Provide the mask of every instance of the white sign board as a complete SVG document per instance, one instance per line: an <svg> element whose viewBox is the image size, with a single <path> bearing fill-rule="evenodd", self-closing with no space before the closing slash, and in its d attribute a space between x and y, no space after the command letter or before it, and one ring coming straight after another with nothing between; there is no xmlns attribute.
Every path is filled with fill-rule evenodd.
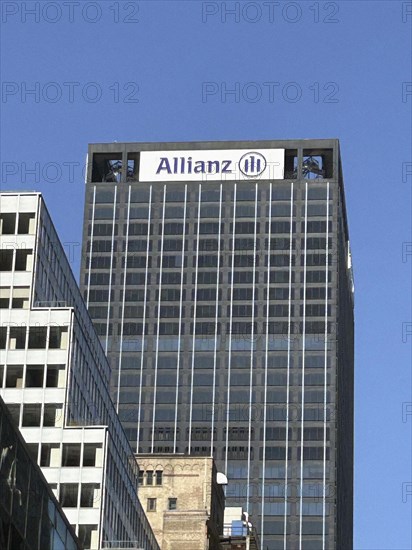
<svg viewBox="0 0 412 550"><path fill-rule="evenodd" d="M140 153L139 181L153 182L158 181L207 181L220 180L224 181L260 179L284 179L284 149L259 149L253 150L231 149L229 150L155 151L145 151Z"/></svg>

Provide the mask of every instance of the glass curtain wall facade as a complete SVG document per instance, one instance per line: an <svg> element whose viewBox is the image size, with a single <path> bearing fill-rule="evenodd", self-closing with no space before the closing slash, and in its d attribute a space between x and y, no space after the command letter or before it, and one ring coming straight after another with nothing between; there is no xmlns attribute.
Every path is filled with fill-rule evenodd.
<svg viewBox="0 0 412 550"><path fill-rule="evenodd" d="M70 525L40 469L31 455L4 402L0 396L0 546L1 550L42 550L52 548L67 550L80 550L80 545Z"/></svg>
<svg viewBox="0 0 412 550"><path fill-rule="evenodd" d="M111 392L120 418L134 450L145 453L176 452L213 456L229 480L226 503L244 507L259 530L262 549L348 550L352 548L353 388L353 284L339 145L338 140L302 140L294 141L180 143L162 144L98 144L89 146L81 280L83 295L112 367ZM232 173L222 175L225 159L239 158ZM262 169L273 155L280 159L271 175Z"/></svg>

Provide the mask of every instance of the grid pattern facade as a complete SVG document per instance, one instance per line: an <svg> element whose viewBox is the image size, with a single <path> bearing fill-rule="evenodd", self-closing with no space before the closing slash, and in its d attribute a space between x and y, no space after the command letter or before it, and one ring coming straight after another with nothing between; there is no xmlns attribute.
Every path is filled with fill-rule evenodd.
<svg viewBox="0 0 412 550"><path fill-rule="evenodd" d="M228 475L227 504L243 506L259 529L262 549L352 549L353 286L338 141L332 139L286 142L271 142L90 145L86 198L81 283L86 302L112 366L111 392L130 443L139 453L178 452L215 456L218 468ZM156 150L170 151L216 149L285 149L285 180L241 179L237 181L159 182L138 181L139 151Z"/></svg>
<svg viewBox="0 0 412 550"><path fill-rule="evenodd" d="M137 547L146 550L158 550L158 546L137 496L138 472L132 451L115 411L107 387L110 369L55 230L41 196L34 193L5 193L0 196L0 270L1 274L0 301L0 393L7 405L15 424L21 431L32 457L41 467L84 549L119 548Z"/></svg>

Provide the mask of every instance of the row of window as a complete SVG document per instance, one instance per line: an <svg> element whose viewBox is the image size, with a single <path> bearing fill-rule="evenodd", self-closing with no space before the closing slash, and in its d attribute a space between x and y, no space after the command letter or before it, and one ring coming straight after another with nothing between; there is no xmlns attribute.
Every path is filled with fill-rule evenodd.
<svg viewBox="0 0 412 550"><path fill-rule="evenodd" d="M201 202L220 202L220 200L234 200L234 187L226 188L227 182L221 191L220 188L210 188L203 183L201 190ZM166 203L175 202L184 202L185 198L185 189L177 188L172 184L166 185L166 195L163 188L157 192L155 187L152 193L152 200L163 201L164 197ZM256 195L256 191L255 186L237 184L236 191L236 201L255 201ZM276 183L272 185L272 200L290 200L291 194L291 184ZM143 203L149 203L150 199L150 189L146 188L137 188L130 187L130 204ZM326 186L315 186L312 181L307 191L307 196L308 200L325 200L328 196L328 191ZM114 190L97 188L95 196L95 202L105 204L114 202ZM199 194L199 188L188 187L187 192L187 199L194 201L198 200ZM262 200L262 193L263 189L259 187L257 193L258 200ZM333 199L333 189L329 188L329 198ZM266 198L269 199L269 187L265 185L266 189ZM296 199L298 195L298 191L295 187L293 197ZM302 189L301 194L303 200L306 195L306 191ZM93 201L93 192L89 197L89 201Z"/></svg>
<svg viewBox="0 0 412 550"><path fill-rule="evenodd" d="M243 252L255 250L259 252L266 252L269 248L270 244L270 251L287 251L296 249L296 238L282 237L278 237L272 236L269 243L268 237L264 240L251 238L235 238L234 242L230 237L225 246L225 239L220 240L216 238L193 240L193 251L197 251L202 252L207 251L211 252L219 250L232 252L234 250ZM166 238L157 241L157 250L165 252L175 252L188 251L189 244L187 239L171 239ZM317 237L307 237L306 240L302 238L300 244L300 249L315 250L317 249L324 250L327 244L330 249L332 248L332 238L329 236L328 244L325 237L315 236ZM122 251L131 254L138 252L147 253L147 241L144 239L134 239L130 238L123 241ZM93 240L93 254L100 253L112 253L117 252L117 240L104 240L97 238ZM149 240L149 253L153 248L154 240ZM87 241L87 252L89 253L91 249L91 241Z"/></svg>
<svg viewBox="0 0 412 550"><path fill-rule="evenodd" d="M264 229L262 221L262 230L267 235L270 229L271 234L285 234L296 233L296 222L292 222L292 227L290 221L271 221L269 226L269 222L266 222ZM152 222L150 226L146 223L131 222L128 225L123 223L123 234L131 236L142 236L146 237L154 234L154 227ZM327 228L330 233L332 230L332 220L327 227L327 221L310 219L300 223L302 233L326 233ZM176 222L170 222L158 226L158 234L169 235L181 235L189 233L189 223L184 224ZM194 223L194 234L209 234L214 235L223 234L225 230L224 223L203 222L198 224ZM119 229L118 224L104 223L94 223L93 228L93 237L117 236ZM257 234L261 233L261 222L256 222L256 230L254 222L235 222L235 234ZM230 223L229 227L225 228L232 234L233 230L233 223ZM88 230L88 235L92 236L92 227L90 224Z"/></svg>
<svg viewBox="0 0 412 550"><path fill-rule="evenodd" d="M256 403L256 392L252 391L252 397L248 389L240 390L232 386L230 390L230 402L232 405L239 404L248 404L249 402ZM193 404L206 403L211 403L213 399L213 386L206 389L203 385L203 389L199 390L196 389L193 393L192 400ZM286 403L287 399L287 392L286 388L278 389L274 390L269 387L266 392L266 397L267 403ZM157 389L156 394L156 404L174 404L176 401L176 393L174 387L173 390L167 390ZM325 398L325 393L323 389L312 389L305 389L305 403L323 403ZM132 392L131 397L134 403L136 399L136 392ZM329 391L326 394L326 401L329 402L330 398ZM301 392L298 392L298 400L301 401ZM122 403L127 403L127 399L122 399ZM127 393L121 395L125 398Z"/></svg>
<svg viewBox="0 0 412 550"><path fill-rule="evenodd" d="M146 485L153 486L151 485L161 486L163 483L163 470L157 470L155 471L151 470L139 470L139 480L138 478L139 485Z"/></svg>
<svg viewBox="0 0 412 550"><path fill-rule="evenodd" d="M295 422L301 422L302 418L300 402L294 402L290 404L289 409L282 403L267 403L265 408L261 403L253 402L251 406L247 403L232 403L228 405L224 403L217 403L213 406L212 402L206 403L192 404L192 408L187 404L178 403L177 411L179 420L184 420L199 423L211 422L213 417L215 422L226 422L228 417L230 423L238 422L243 424L251 419L252 423L262 422L265 414L267 422L286 422L287 413L289 410L289 420ZM136 429L137 421L152 423L154 415L154 422L174 424L176 413L175 407L168 404L157 404L155 408L147 402L139 406L139 399L134 390L128 403L122 403L122 407L119 411L119 416L121 420L127 427ZM316 403L305 404L303 421L307 423L315 423L319 422L323 425L325 414L327 422L336 419L335 405L327 405L326 412L322 401L316 407Z"/></svg>
<svg viewBox="0 0 412 550"><path fill-rule="evenodd" d="M303 463L303 479L323 479L324 473L327 480L329 479L330 473L330 464L325 464L323 460L318 462L312 461L309 463ZM286 468L285 464L274 464L267 461L264 466L260 463L260 470L258 479L261 481L264 473L265 480L270 479L277 479L284 480L286 475ZM248 479L248 466L234 463L229 463L227 473L229 480L234 479ZM288 478L291 479L295 478L300 479L301 475L301 464L292 463L288 465Z"/></svg>
<svg viewBox="0 0 412 550"><path fill-rule="evenodd" d="M41 443L40 445L36 443L28 443L28 449L34 461L39 463L40 467L52 467L56 468L65 467L101 467L103 463L102 450L102 445L98 443L62 443Z"/></svg>
<svg viewBox="0 0 412 550"><path fill-rule="evenodd" d="M147 498L147 502L146 511L149 512L153 512L157 511L157 498L149 497L151 498ZM171 497L169 497L168 500L167 510L170 511L177 510L177 498Z"/></svg>
<svg viewBox="0 0 412 550"><path fill-rule="evenodd" d="M171 296L176 296L175 289L163 288L169 285L187 285L188 281L187 273L183 273L183 280L181 272L171 272L163 271L162 276L162 287L161 291L166 300L169 292L171 292ZM229 272L227 284L234 284L258 284L260 280L260 272L241 270L233 273L233 278ZM94 288L84 292L84 296L86 300L89 295L89 302L109 302L109 296L111 302L114 298L114 290L102 289ZM192 273L192 284L205 285L216 285L218 282L218 275L216 271L205 272L199 271L196 278L196 273ZM134 285L139 286L151 285L152 277L150 272L146 280L145 272L138 273L126 273L126 285L130 286ZM289 270L272 270L270 273L270 283L288 283L291 274L292 284L295 280L295 272L289 273ZM326 282L326 270L313 270L309 269L306 271L306 284ZM110 280L110 274L100 274L98 284L107 284ZM219 283L223 284L224 273L221 271L219 275ZM263 272L263 282L267 284L267 272ZM305 276L305 274L302 270L300 276L302 283ZM156 284L160 284L160 274L157 274ZM331 281L332 277L332 272L328 271L328 280ZM113 274L111 279L113 286L115 283L115 274ZM259 295L255 294L255 300ZM258 289L254 289L257 294ZM142 301L140 293L140 300Z"/></svg>
<svg viewBox="0 0 412 550"><path fill-rule="evenodd" d="M230 427L228 431L228 440L245 441L250 439L255 441L255 431L252 427L249 433L249 427ZM262 427L260 433L260 440L273 441L271 440L286 441L286 427L274 427L268 426L265 431ZM186 428L186 437L189 438L189 432L192 441L210 441L212 434L212 427L194 427L190 429ZM303 430L304 441L323 441L325 434L323 427L308 427ZM160 427L154 429L154 439L157 441L174 441L175 433L172 427ZM299 441L301 437L301 428L297 428L297 440ZM289 427L288 435L288 439L292 441L292 429ZM326 427L326 439L328 442L330 430ZM217 433L216 427L213 431L214 440L216 439ZM181 430L177 429L176 437L179 441L180 431ZM227 429L225 426L223 430L224 437L226 437Z"/></svg>
<svg viewBox="0 0 412 550"><path fill-rule="evenodd" d="M290 323L286 321L253 322L236 320L226 323L226 330L225 334L234 336L230 344L236 347L235 340L243 340L246 346L252 342L254 346L260 337L265 337L266 334L283 336L286 342L287 334L296 335L300 334L315 335L323 335L326 327L328 334L334 333L334 326L331 322L306 320L306 322L298 321ZM223 323L211 321L207 322L201 320L194 323L186 323L161 322L150 325L137 322L126 322L118 325L117 336L124 336L166 336L173 336L196 335L201 339L198 343L200 352L203 344L205 352L209 344L204 337L209 337L213 348L215 335L221 335ZM108 326L104 323L94 323L97 334L105 336ZM108 336L113 335L113 325L109 324ZM217 342L218 349L221 343ZM159 351L168 351L166 348Z"/></svg>
<svg viewBox="0 0 412 550"><path fill-rule="evenodd" d="M285 287L273 287L269 289L264 288L262 296L262 290L258 288L235 287L227 290L227 300L238 301L253 300L257 301L261 299L273 301L278 300L289 301L289 289L286 285ZM161 301L171 301L180 302L181 297L183 302L187 299L188 292L184 289L176 288L163 288L154 290L154 294L148 289L146 293L146 301L154 300L158 301L160 291L160 297ZM192 300L197 302L208 301L215 301L217 296L220 302L224 296L221 287L217 293L217 289L212 287L201 288L193 289L191 293ZM120 301L125 301L125 316L128 316L128 312L138 311L126 308L141 307L127 305L128 302L145 302L145 294L144 289L126 289L123 295L123 290L120 291ZM324 286L320 287L313 287L307 286L305 294L303 289L300 290L300 299L306 298L307 301L314 300L326 300L326 290ZM290 299L295 300L295 288L290 288ZM328 299L331 299L331 288L328 288ZM109 277L109 274L102 273L96 275ZM138 313L133 313L134 316L143 316ZM94 319L94 314L90 314ZM90 307L88 312L92 311ZM119 313L121 316L121 309Z"/></svg>
<svg viewBox="0 0 412 550"><path fill-rule="evenodd" d="M286 446L266 446L263 450L262 446L258 449L240 445L227 446L227 452L225 446L221 451L221 460L237 460L254 460L255 456L255 451L259 456L259 460L262 460L265 451L265 460L275 460L286 461ZM303 448L303 461L322 461L325 456L328 461L330 456L330 451L329 447L311 447L307 446ZM217 456L215 447L205 446L198 446L196 445L190 448L190 454L197 456ZM287 453L288 460L301 460L301 447L293 448L289 447ZM155 452L173 452L173 448L168 446L169 451L165 451L166 447L161 447L157 446ZM189 448L185 447L185 454L189 453ZM303 496L314 496L313 493Z"/></svg>
<svg viewBox="0 0 412 550"><path fill-rule="evenodd" d="M92 483L60 483L58 494L58 500L63 508L99 508L101 505L101 496L100 484Z"/></svg>
<svg viewBox="0 0 412 550"><path fill-rule="evenodd" d="M56 404L47 403L43 405L40 403L28 404L26 403L22 405L18 404L8 404L8 409L12 416L15 425L23 428L30 427L53 427L62 426L64 413L62 403Z"/></svg>
<svg viewBox="0 0 412 550"><path fill-rule="evenodd" d="M33 235L35 231L35 214L22 212L17 213L0 213L0 235L23 235L21 234L29 235L27 234Z"/></svg>
<svg viewBox="0 0 412 550"><path fill-rule="evenodd" d="M196 318L210 318L221 317L222 313L222 306L210 305L198 305L187 308L176 305L164 305L155 307L155 316L160 315L160 319L171 318L178 319L187 315L192 318L196 311ZM227 317L251 317L253 313L256 317L258 314L258 305L234 304L226 307ZM295 313L295 308L292 304L289 310L289 304L280 304L270 305L267 313L266 303L264 307L263 315L270 317L294 317ZM326 310L325 304L308 304L300 306L300 313L301 317L305 313L306 317L324 317ZM120 318L126 318L142 319L144 314L144 310L143 306L127 306L118 308ZM113 306L109 307L105 306L89 306L89 313L93 319L100 319L113 318ZM331 306L328 306L326 315L331 316ZM126 327L134 325L126 322ZM212 298L208 300L204 296L203 301L208 301Z"/></svg>
<svg viewBox="0 0 412 550"><path fill-rule="evenodd" d="M4 272L19 271L27 271L31 270L33 263L33 253L32 249L19 249L21 248L15 250L11 249L0 249L0 271Z"/></svg>
<svg viewBox="0 0 412 550"><path fill-rule="evenodd" d="M42 365L44 364L13 365L9 364L5 367L0 364L0 387L9 388L63 388L65 384L65 365L55 364Z"/></svg>
<svg viewBox="0 0 412 550"><path fill-rule="evenodd" d="M248 255L243 253L229 258L227 264L231 267L246 267L250 268L257 267L287 267L290 265L295 266L297 258L294 255L276 254L270 256ZM315 253L311 252L300 256L300 265L312 266L325 265L327 260L329 265L333 265L335 259L333 254L325 254L321 252ZM224 265L224 256L210 255L200 255L192 258L192 267L197 269L216 267ZM164 269L188 267L188 258L184 257L180 254L175 255L158 257L156 267ZM121 267L129 270L134 269L145 270L152 267L152 257L143 256L129 256L127 259L127 265L124 257L122 258ZM103 256L101 255L92 257L91 263L87 258L87 265L91 270L106 269L115 269L117 266L117 259L111 255Z"/></svg>
<svg viewBox="0 0 412 550"><path fill-rule="evenodd" d="M301 369L302 363L302 358L300 354L296 359L292 354L288 359L287 354L279 353L272 353L268 355L267 359L263 356L257 358L255 355L252 365L254 369L264 369L267 361L268 375L271 369L279 369L296 368ZM217 369L223 369L228 363L228 358L214 357L213 353L204 352L195 354L193 366L195 370L206 369L211 370L216 366ZM230 359L231 372L236 379L238 374L235 369L250 369L251 365L251 356L246 354L232 353ZM176 370L178 357L176 354L159 353L157 357L157 369L171 369ZM305 353L305 369L309 369L313 368L320 369L324 368L325 358L324 354ZM136 358L135 355L124 353L122 357L122 373L132 370L140 369L140 358ZM149 358L145 358L145 369L149 369L155 366L154 356L151 363ZM330 359L329 357L327 366L330 367ZM182 366L183 357L181 357L180 365ZM190 366L192 365L190 358Z"/></svg>
<svg viewBox="0 0 412 550"><path fill-rule="evenodd" d="M259 203L256 208L254 204L246 205L236 205L236 207L225 205L220 206L203 204L200 209L200 216L198 216L198 206L194 204L194 208L190 209L190 207L186 209L186 217L195 218L223 219L232 218L259 218L263 216L272 218L281 217L290 218L290 216L296 217L296 206L294 203L292 213L290 202L281 203L275 202L270 205L261 206ZM301 206L301 215L311 217L327 217L328 205L324 200L322 203L309 203ZM164 216L165 220L175 219L178 220L183 220L185 216L185 210L184 206L166 206L164 210ZM94 220L113 219L113 205L109 206L104 206L96 205L94 212ZM149 216L149 209L146 207L132 207L128 212L129 220L142 219L147 220ZM163 217L163 209L160 207L158 211L158 217Z"/></svg>
<svg viewBox="0 0 412 550"><path fill-rule="evenodd" d="M25 349L67 349L68 328L59 326L17 326L3 327L0 327L0 349L20 350Z"/></svg>
<svg viewBox="0 0 412 550"><path fill-rule="evenodd" d="M29 307L30 287L19 287L16 286L12 287L0 287L0 309L6 309L10 308L15 309L28 309Z"/></svg>
<svg viewBox="0 0 412 550"><path fill-rule="evenodd" d="M278 393L273 393L272 386L277 387L286 387L287 381L287 373L271 372L267 372L265 379L263 373L258 376L253 376L253 387L258 386L264 388L264 381L270 392L266 398L271 402L276 402L280 397ZM126 370L122 372L120 377L121 395L125 399L125 403L129 400L135 401L135 397L129 388L139 387L141 376L139 371L132 373ZM209 372L199 372L195 370L192 381L194 390L196 393L199 388L213 387L214 374L211 368ZM246 371L237 371L232 366L231 373L231 386L233 392L241 386L250 387L250 372ZM158 371L156 378L156 387L161 388L168 387L168 389L177 387L177 373L175 372L169 374L168 371ZM323 388L324 384L324 373L307 371L305 367L305 378L304 382L305 388L312 388L316 386ZM301 386L302 382L302 372L289 372L289 382L291 387ZM189 365L184 365L180 364L180 372L179 381L181 386L183 380L187 380ZM215 387L219 387L219 378L224 384L227 376L223 373L216 375ZM153 377L143 373L142 382L145 388ZM234 402L240 399L240 395L234 394ZM327 380L327 384L330 384L330 377L328 373ZM217 361L216 366L217 371L219 371L219 364Z"/></svg>

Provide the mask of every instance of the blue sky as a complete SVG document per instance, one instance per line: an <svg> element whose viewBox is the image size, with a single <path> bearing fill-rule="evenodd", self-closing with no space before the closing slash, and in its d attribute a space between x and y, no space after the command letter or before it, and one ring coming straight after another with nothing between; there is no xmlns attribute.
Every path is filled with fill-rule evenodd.
<svg viewBox="0 0 412 550"><path fill-rule="evenodd" d="M83 171L88 142L285 139L292 138L340 138L356 284L356 381L355 550L404 550L412 548L411 517L412 468L411 453L412 415L411 354L412 336L407 334L411 320L411 247L411 107L412 103L411 44L412 3L395 1L289 2L205 2L197 1L87 2L17 2L4 0L1 4L1 189L35 189L43 192L63 243L81 243L84 194ZM77 275L80 262L80 247L74 246L73 267Z"/></svg>

